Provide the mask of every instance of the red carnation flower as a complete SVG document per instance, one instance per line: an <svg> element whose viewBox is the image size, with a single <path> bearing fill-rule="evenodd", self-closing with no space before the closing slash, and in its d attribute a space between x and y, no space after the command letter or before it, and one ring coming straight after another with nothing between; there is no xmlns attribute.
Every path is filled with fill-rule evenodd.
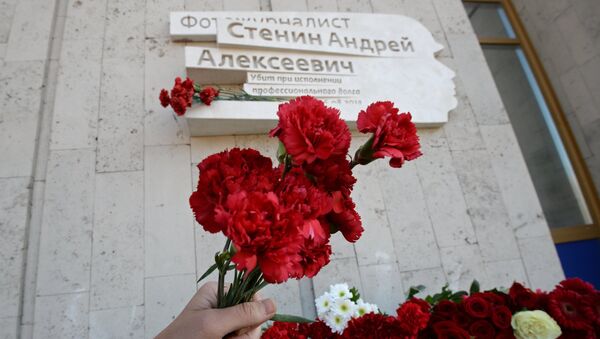
<svg viewBox="0 0 600 339"><path fill-rule="evenodd" d="M539 308L540 299L538 295L529 289L523 286L522 284L515 282L511 287L509 291L509 295L516 308L517 311L525 308L529 310L534 310Z"/></svg>
<svg viewBox="0 0 600 339"><path fill-rule="evenodd" d="M170 98L167 90L166 89L162 89L160 93L159 98L160 102L163 107L167 107L170 103Z"/></svg>
<svg viewBox="0 0 600 339"><path fill-rule="evenodd" d="M443 321L433 324L433 330L437 337L437 339L470 339L469 333L460 327L455 323L451 321Z"/></svg>
<svg viewBox="0 0 600 339"><path fill-rule="evenodd" d="M170 97L165 89L161 90L159 98L163 107L165 107L170 104L173 109L177 115L182 115L186 113L187 107L191 107L192 103L192 99L194 94L194 88L193 81L187 77L183 82L180 77L175 78L175 83L170 93Z"/></svg>
<svg viewBox="0 0 600 339"><path fill-rule="evenodd" d="M508 307L504 306L497 306L492 309L491 319L495 326L502 329L507 328L511 326L512 313Z"/></svg>
<svg viewBox="0 0 600 339"><path fill-rule="evenodd" d="M213 87L208 86L210 87L206 87L200 91L199 96L201 101L205 104L209 106L212 102L219 94L219 90Z"/></svg>
<svg viewBox="0 0 600 339"><path fill-rule="evenodd" d="M369 313L360 317L351 319L348 324L343 334L343 338L359 338L388 339L404 339L408 336L403 331L400 321L397 318L376 313Z"/></svg>
<svg viewBox="0 0 600 339"><path fill-rule="evenodd" d="M485 318L490 315L491 309L489 302L482 298L477 296L471 296L466 298L463 302L465 312L471 316L477 318Z"/></svg>
<svg viewBox="0 0 600 339"><path fill-rule="evenodd" d="M333 233L339 230L348 242L355 242L361 237L363 230L361 219L359 214L355 210L355 205L350 197L342 198L338 197L334 199L334 204L332 212L328 213L325 218L329 223Z"/></svg>
<svg viewBox="0 0 600 339"><path fill-rule="evenodd" d="M341 191L344 195L349 195L357 179L352 174L349 161L344 157L331 157L325 160L316 160L310 164L305 164L303 167L307 174L313 178L318 186L329 192Z"/></svg>
<svg viewBox="0 0 600 339"><path fill-rule="evenodd" d="M559 287L558 285L557 288L563 288L567 290L573 291L585 296L593 295L595 292L594 286L590 283L586 282L579 278L568 278L559 283Z"/></svg>
<svg viewBox="0 0 600 339"><path fill-rule="evenodd" d="M333 333L329 327L321 320L316 321L311 323L304 323L299 325L300 332L306 336L312 339L326 339L341 338L341 336L336 333Z"/></svg>
<svg viewBox="0 0 600 339"><path fill-rule="evenodd" d="M261 338L268 339L282 339L286 338L297 339L303 339L308 338L298 330L298 323L280 322L274 322L273 325L263 332Z"/></svg>
<svg viewBox="0 0 600 339"><path fill-rule="evenodd" d="M270 136L277 136L284 145L287 152L295 164L311 163L317 159L327 159L332 156L346 157L350 143L350 133L346 124L340 117L339 111L334 108L326 107L322 101L310 96L303 96L280 105L278 113L279 119L278 125L270 132Z"/></svg>
<svg viewBox="0 0 600 339"><path fill-rule="evenodd" d="M584 297L573 291L561 289L556 289L548 295L547 309L548 313L556 320L561 327L577 330L586 330L591 328L591 323L594 318L592 309L586 304Z"/></svg>
<svg viewBox="0 0 600 339"><path fill-rule="evenodd" d="M277 178L277 173L273 170L270 158L264 157L257 150L233 148L233 149L212 155L204 159L198 166L200 174L196 192L193 192L189 200L196 219L207 232L215 233L223 230L223 226L215 221L216 207L225 203L229 194L243 190L264 191L262 192L272 191Z"/></svg>
<svg viewBox="0 0 600 339"><path fill-rule="evenodd" d="M417 158L422 155L416 128L413 122L411 121L412 117L410 113L402 113L398 114L398 109L394 107L392 102L387 101L385 102L376 102L368 106L366 110L359 113L357 122L358 130L363 133L373 133L372 139L365 149L361 148L357 153L355 161L361 164L366 164L378 158L390 157L390 166L397 168L401 167L405 161L409 161Z"/></svg>
<svg viewBox="0 0 600 339"><path fill-rule="evenodd" d="M494 338L495 330L492 324L485 320L477 320L471 324L469 328L469 332L474 338L479 339L483 339Z"/></svg>
<svg viewBox="0 0 600 339"><path fill-rule="evenodd" d="M429 304L422 300L413 298L400 306L397 310L397 315L400 325L404 332L414 336L422 329L426 328L430 317L429 308Z"/></svg>

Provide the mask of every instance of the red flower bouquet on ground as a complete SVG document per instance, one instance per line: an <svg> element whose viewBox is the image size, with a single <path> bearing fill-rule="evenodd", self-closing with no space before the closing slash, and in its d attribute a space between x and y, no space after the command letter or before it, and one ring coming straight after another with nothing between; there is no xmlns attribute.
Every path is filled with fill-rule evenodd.
<svg viewBox="0 0 600 339"><path fill-rule="evenodd" d="M223 233L227 239L224 249L215 255L215 262L200 279L218 270L218 307L226 307L249 301L256 292L270 283L282 283L291 278L314 277L329 261L332 253L330 239L339 231L348 242L355 242L361 237L363 227L350 194L356 181L351 169L358 164L366 164L374 159L390 156L393 167L400 167L401 163L421 156L416 130L408 114L400 114L390 101L370 105L365 114L370 115L375 107L380 107L363 132L372 134L369 142L362 146L353 159L348 155L351 134L339 111L312 97L304 96L281 104L277 113L279 122L269 135L279 139L278 164L273 165L270 159L255 150L234 148L209 156L198 165L200 173L197 188L189 200L196 219L208 233ZM195 98L208 105L219 93L209 88L200 90L188 79L182 81L178 77L171 92L162 91L159 97L163 106L171 106L177 114L182 115ZM233 270L233 282L225 289L225 275ZM284 333L291 328L281 327L279 332Z"/></svg>

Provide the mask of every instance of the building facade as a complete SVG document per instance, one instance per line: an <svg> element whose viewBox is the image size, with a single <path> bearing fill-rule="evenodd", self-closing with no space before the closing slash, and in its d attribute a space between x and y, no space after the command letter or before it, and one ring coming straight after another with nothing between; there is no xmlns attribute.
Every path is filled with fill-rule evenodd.
<svg viewBox="0 0 600 339"><path fill-rule="evenodd" d="M187 200L197 181L196 164L208 155L232 146L251 147L274 156L277 144L265 135L237 135L190 137L186 120L159 106L158 92L184 73L184 44L170 41L168 23L170 11L315 11L402 14L419 20L445 48L436 57L454 71L458 107L449 113L449 121L440 128L419 129L424 156L399 170L391 170L385 161L354 171L360 182L353 194L366 231L356 245L334 240L332 261L313 279L268 287L263 293L276 299L281 312L314 316L313 298L332 283L345 281L359 288L364 297L390 313L412 285L426 285L426 293L438 290L444 285L463 290L476 278L484 288L507 286L518 280L534 288L551 289L564 275L548 222L511 119L463 2L459 0L126 0L5 0L0 3L0 216L0 338L104 338L117 337L152 338L177 315L196 290L196 282L223 241L202 231L190 212ZM514 1L549 74L592 176L600 177L598 164L599 80L598 34L574 41L567 38L599 31L593 16L581 17L591 10L571 1L564 8L542 5L542 1ZM545 29L560 29L559 38Z"/></svg>

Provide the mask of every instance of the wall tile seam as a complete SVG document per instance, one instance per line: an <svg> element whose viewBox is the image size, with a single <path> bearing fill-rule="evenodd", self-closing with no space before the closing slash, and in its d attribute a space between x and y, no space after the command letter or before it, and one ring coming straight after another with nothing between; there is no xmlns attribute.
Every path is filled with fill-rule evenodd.
<svg viewBox="0 0 600 339"><path fill-rule="evenodd" d="M449 55L444 57L447 57L453 59L454 53L453 53L451 45L448 39L448 37L444 23L442 21L440 16L438 12L438 9L434 0L431 0L431 5L434 11L436 18L442 29L443 36L445 40L448 51L447 51ZM443 52L443 50L438 52L438 54L444 53ZM437 60L437 55L436 58Z"/></svg>
<svg viewBox="0 0 600 339"><path fill-rule="evenodd" d="M39 257L39 251L45 191L45 173L37 173L46 170L46 166L41 166L40 162L47 161L50 150L41 144L49 144L50 133L53 111L54 98L56 86L55 85L59 64L51 62L51 57L56 49L60 49L61 39L54 39L54 32L61 29L64 24L64 20L60 20L57 15L62 6L66 6L66 1L62 4L62 0L53 0L54 4L54 11L50 22L47 54L44 60L44 68L38 113L38 121L35 134L35 146L33 156L32 172L29 187L28 205L23 248L23 261L21 271L21 279L18 311L17 338L23 334L22 326L32 326L35 316L35 305L37 297L37 276ZM41 197L39 204L34 197L35 189ZM44 178L41 185L35 184L38 177ZM27 288L28 281L32 281L33 290ZM31 319L31 323L23 321L24 317ZM40 215L39 220L34 220L33 215ZM26 293L30 298L25 298Z"/></svg>
<svg viewBox="0 0 600 339"><path fill-rule="evenodd" d="M144 276L144 280L151 279L164 278L171 277L175 277L191 275L196 275L196 272L194 271L189 271L191 272L182 273L164 274L158 275Z"/></svg>

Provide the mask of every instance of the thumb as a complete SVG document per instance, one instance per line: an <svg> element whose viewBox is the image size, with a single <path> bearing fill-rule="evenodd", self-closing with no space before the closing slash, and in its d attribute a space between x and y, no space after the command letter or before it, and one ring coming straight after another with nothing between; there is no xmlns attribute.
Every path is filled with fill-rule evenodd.
<svg viewBox="0 0 600 339"><path fill-rule="evenodd" d="M264 300L248 302L236 305L231 307L220 309L215 309L211 310L215 319L216 320L212 323L218 327L218 331L224 335L246 327L253 327L258 326L273 317L276 311L276 307L274 303L271 299L264 299Z"/></svg>

